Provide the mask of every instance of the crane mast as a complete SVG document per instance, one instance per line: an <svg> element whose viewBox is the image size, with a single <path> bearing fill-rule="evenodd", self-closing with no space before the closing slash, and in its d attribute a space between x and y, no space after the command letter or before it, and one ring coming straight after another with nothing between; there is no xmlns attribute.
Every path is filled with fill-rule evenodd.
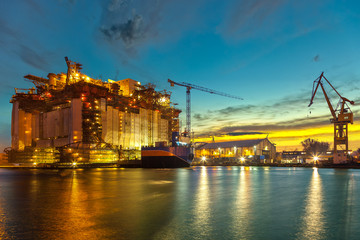
<svg viewBox="0 0 360 240"><path fill-rule="evenodd" d="M342 97L339 93L327 79L324 75L323 71L320 76L314 81L313 86L312 96L310 100L309 108L313 103L314 98L319 87L320 86L323 92L324 96L329 108L332 115L330 122L334 124L334 156L333 160L335 164L343 163L347 162L348 146L348 123L353 124L353 114L347 104L347 102L353 105L355 101L350 101L348 98ZM335 110L331 103L327 93L324 87L324 83L327 83L336 93L340 99Z"/></svg>
<svg viewBox="0 0 360 240"><path fill-rule="evenodd" d="M243 100L243 98L235 96L225 93L219 91L196 85L184 82L179 83L168 79L168 81L172 87L173 86L177 85L178 86L186 87L186 128L185 133L186 131L189 135L191 131L191 101L190 90L193 89L199 90L205 92L218 95L236 99Z"/></svg>

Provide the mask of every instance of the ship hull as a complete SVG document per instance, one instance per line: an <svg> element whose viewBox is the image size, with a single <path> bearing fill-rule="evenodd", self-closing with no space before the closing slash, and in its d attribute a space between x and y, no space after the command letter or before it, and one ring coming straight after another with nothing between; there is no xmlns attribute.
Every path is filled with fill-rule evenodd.
<svg viewBox="0 0 360 240"><path fill-rule="evenodd" d="M141 156L142 168L179 168L190 167L191 160L189 160L190 148L169 147L153 148L142 149Z"/></svg>

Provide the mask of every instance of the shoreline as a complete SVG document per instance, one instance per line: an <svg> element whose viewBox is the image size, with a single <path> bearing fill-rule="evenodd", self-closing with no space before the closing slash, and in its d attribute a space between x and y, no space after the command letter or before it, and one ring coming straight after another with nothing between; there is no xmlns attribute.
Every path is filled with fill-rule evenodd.
<svg viewBox="0 0 360 240"><path fill-rule="evenodd" d="M237 166L252 167L256 166L263 167L291 167L310 168L314 168L312 167L321 168L326 168L347 169L360 169L360 164L355 163L351 164L297 164L291 163L287 164L273 163L253 163L251 164L248 163L244 164L195 164L191 166Z"/></svg>
<svg viewBox="0 0 360 240"><path fill-rule="evenodd" d="M246 167L285 167L292 168L296 167L301 168L322 168L345 169L360 169L360 164L355 164L357 163L351 164L285 164L271 163L259 164L261 163L255 164L256 163L252 164L196 164L190 166L192 167L197 167L201 166L210 167L231 167L235 166ZM4 165L0 165L0 170L1 168L12 169L82 169L105 168L142 168L141 165L123 165L114 164L110 165L98 165L100 166L92 165L80 165L75 167L71 166L22 166Z"/></svg>

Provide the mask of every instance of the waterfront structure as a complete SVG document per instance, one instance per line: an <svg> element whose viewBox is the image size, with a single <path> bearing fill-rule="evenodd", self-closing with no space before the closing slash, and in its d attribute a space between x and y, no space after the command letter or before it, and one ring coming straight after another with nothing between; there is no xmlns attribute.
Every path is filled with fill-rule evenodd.
<svg viewBox="0 0 360 240"><path fill-rule="evenodd" d="M323 71L320 76L314 81L313 86L312 96L308 107L310 107L313 103L317 90L320 86L322 90L330 111L332 115L330 122L334 124L334 140L333 163L336 164L341 164L349 162L348 154L349 156L348 141L348 123L353 124L353 114L348 104L355 105L354 101L352 101L346 98L341 96L340 94L334 87L327 79L324 75ZM332 104L324 87L326 83L331 87L340 99L335 109Z"/></svg>
<svg viewBox="0 0 360 240"><path fill-rule="evenodd" d="M333 151L328 151L324 153L320 153L316 155L310 155L305 152L307 151L283 151L281 154L281 163L294 163L305 164L328 163L332 161L333 157Z"/></svg>
<svg viewBox="0 0 360 240"><path fill-rule="evenodd" d="M24 78L34 83L35 87L30 89L21 89L15 88L15 93L10 101L13 105L11 128L11 148L5 149L9 157L9 162L17 163L50 164L57 163L61 164L78 163L115 163L121 160L140 159L140 151L142 146L154 146L156 142L171 143L172 132L179 132L179 124L178 117L181 111L170 105L170 93L166 91L155 91L155 86L150 84L143 86L138 82L132 79L126 79L118 81L109 80L105 82L99 79L94 79L80 72L81 64L65 59L68 67L67 73L54 74L50 72L46 78L26 74Z"/></svg>
<svg viewBox="0 0 360 240"><path fill-rule="evenodd" d="M281 154L281 163L305 163L306 161L307 155L305 151L283 151Z"/></svg>
<svg viewBox="0 0 360 240"><path fill-rule="evenodd" d="M274 161L276 154L276 149L275 144L271 142L267 137L263 139L249 140L232 141L226 142L222 142L206 143L196 148L195 153L195 157L196 161L223 161L242 162L249 161L254 162L271 163Z"/></svg>
<svg viewBox="0 0 360 240"><path fill-rule="evenodd" d="M327 163L331 162L333 161L334 151L326 151L328 152L317 154L319 155L310 156L308 154L304 162L310 164Z"/></svg>

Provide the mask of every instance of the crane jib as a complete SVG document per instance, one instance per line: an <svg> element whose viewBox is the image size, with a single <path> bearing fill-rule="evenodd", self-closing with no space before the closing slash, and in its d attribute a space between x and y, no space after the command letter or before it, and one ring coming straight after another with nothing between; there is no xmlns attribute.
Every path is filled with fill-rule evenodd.
<svg viewBox="0 0 360 240"><path fill-rule="evenodd" d="M186 130L189 134L191 131L191 111L190 90L193 89L201 91L211 93L209 94L214 94L227 97L236 99L243 100L243 98L225 93L211 89L205 87L199 86L192 84L184 82L179 83L168 79L168 81L170 84L170 86L174 86L176 85L184 87L186 87L187 91L186 92L187 99L186 103L187 105L186 110L187 108L186 117L186 124L187 122Z"/></svg>

